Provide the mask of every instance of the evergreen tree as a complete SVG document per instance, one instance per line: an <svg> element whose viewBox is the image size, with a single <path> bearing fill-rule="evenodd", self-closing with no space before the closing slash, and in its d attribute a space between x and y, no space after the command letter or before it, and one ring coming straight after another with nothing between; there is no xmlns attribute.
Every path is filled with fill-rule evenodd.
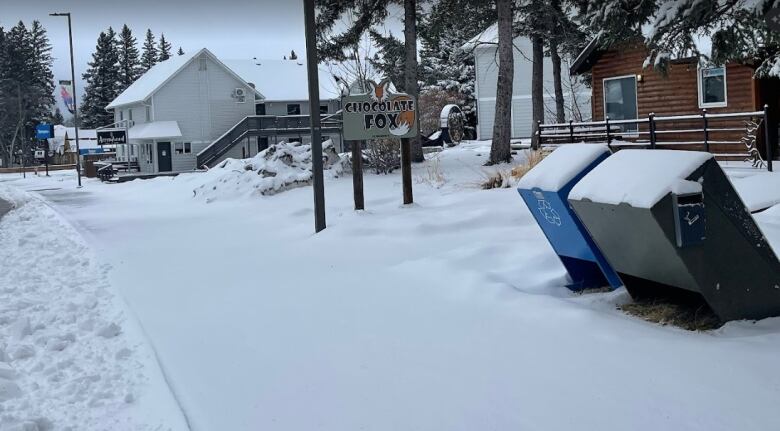
<svg viewBox="0 0 780 431"><path fill-rule="evenodd" d="M371 31L370 34L371 39L378 49L378 51L369 61L372 67L378 71L381 76L393 82L398 89L403 91L405 87L404 75L405 65L405 49L404 42L396 37L390 31L386 37L377 31Z"/></svg>
<svg viewBox="0 0 780 431"><path fill-rule="evenodd" d="M161 34L158 45L158 62L166 61L171 58L171 51L172 47L170 43L166 41L164 34Z"/></svg>
<svg viewBox="0 0 780 431"><path fill-rule="evenodd" d="M0 106L0 158L5 166L12 163L19 149L24 149L25 158L30 158L25 149L30 148L34 134L33 127L39 122L46 120L50 114L53 103L53 76L51 70L52 59L50 54L51 48L45 31L38 21L34 21L29 30L22 21L8 31L0 31Z"/></svg>
<svg viewBox="0 0 780 431"><path fill-rule="evenodd" d="M420 79L423 83L425 92L444 91L456 94L466 119L466 126L473 136L477 119L475 82L476 78L474 56L470 50L464 51L461 47L473 37L496 22L497 15L494 3L481 0L439 0L434 2L428 13L422 20L420 25L421 49Z"/></svg>
<svg viewBox="0 0 780 431"><path fill-rule="evenodd" d="M55 107L55 109L48 120L48 123L56 125L62 125L65 121L63 116L59 107Z"/></svg>
<svg viewBox="0 0 780 431"><path fill-rule="evenodd" d="M701 0L697 1L685 0L659 2L659 8L649 21L651 25L647 41L651 51L648 61L663 69L666 65L667 53L693 55L699 55L715 64L725 64L729 62L751 63L756 66L756 77L780 77L780 35L767 27L764 16L779 3L773 0L731 1ZM699 47L694 41L694 36L709 36L712 40L711 52L700 52Z"/></svg>
<svg viewBox="0 0 780 431"><path fill-rule="evenodd" d="M149 28L147 30L143 47L143 51L142 55L141 62L142 71L145 72L152 68L156 64L158 60L158 54L153 33Z"/></svg>
<svg viewBox="0 0 780 431"><path fill-rule="evenodd" d="M141 62L139 56L139 52L136 46L136 39L127 25L124 25L119 36L118 44L119 64L119 85L117 91L121 93L134 82L141 74Z"/></svg>
<svg viewBox="0 0 780 431"><path fill-rule="evenodd" d="M184 54L183 48L179 47L177 53L178 56L183 56Z"/></svg>
<svg viewBox="0 0 780 431"><path fill-rule="evenodd" d="M290 57L289 55L289 60L297 60L298 58L298 57L294 50L291 50Z"/></svg>
<svg viewBox="0 0 780 431"><path fill-rule="evenodd" d="M100 33L96 47L96 51L92 54L92 60L87 71L83 76L86 83L85 88L85 94L80 114L81 122L84 128L96 128L113 123L113 114L105 110L106 106L119 95L119 86L121 73L119 65L119 52L115 38L115 32L109 27L108 31Z"/></svg>

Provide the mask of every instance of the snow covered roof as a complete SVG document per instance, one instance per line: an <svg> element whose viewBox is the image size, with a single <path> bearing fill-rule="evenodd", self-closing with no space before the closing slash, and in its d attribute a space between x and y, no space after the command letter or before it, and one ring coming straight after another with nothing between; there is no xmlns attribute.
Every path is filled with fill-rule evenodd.
<svg viewBox="0 0 780 431"><path fill-rule="evenodd" d="M475 36L461 46L461 49L466 50L470 50L475 48L480 45L485 44L496 44L498 41L498 29L497 22L484 30L480 33Z"/></svg>
<svg viewBox="0 0 780 431"><path fill-rule="evenodd" d="M572 180L590 164L610 151L606 144L575 144L560 146L521 178L518 184L518 188L529 190L535 188L545 191L557 192Z"/></svg>
<svg viewBox="0 0 780 431"><path fill-rule="evenodd" d="M147 99L151 96L169 80L194 59L206 54L219 64L224 64L218 59L207 49L204 48L196 52L179 56L174 56L167 60L159 63L154 66L145 73L108 105L105 109L112 109L121 106L141 102ZM240 80L245 81L231 69L226 67L227 70L232 73ZM258 95L263 96L259 92Z"/></svg>
<svg viewBox="0 0 780 431"><path fill-rule="evenodd" d="M204 48L194 53L172 57L168 60L157 64L143 75L108 105L105 109L111 109L121 106L142 102L150 97L169 80L194 59L203 54L210 56L213 60L222 65L231 73L246 84L252 83L258 96L265 100L273 101L300 100L308 100L307 71L305 62L301 60L224 60L217 59L208 49ZM320 96L323 100L338 97L338 90L330 74L324 71L320 71Z"/></svg>
<svg viewBox="0 0 780 431"><path fill-rule="evenodd" d="M263 99L269 101L291 101L308 100L308 84L307 68L304 60L272 60L268 59L248 60L238 60L226 59L221 61L248 83L254 84L257 90L263 95ZM319 70L319 80L320 96L322 100L337 98L339 93L332 77L327 71Z"/></svg>
<svg viewBox="0 0 780 431"><path fill-rule="evenodd" d="M582 73L589 71L598 58L603 49L599 49L600 39L604 31L599 31L582 50L572 64L570 71L571 75ZM692 39L693 43L698 53L707 57L711 57L712 45L711 36L698 34L693 34ZM655 57L655 64L662 60L676 61L695 58L696 56L695 52L691 50L674 53L658 53ZM641 32L645 42L651 39L655 30L651 24L646 24L641 27ZM643 67L651 66L647 60L643 65Z"/></svg>
<svg viewBox="0 0 780 431"><path fill-rule="evenodd" d="M60 125L54 125L54 138L65 138L66 134L69 139L75 139L75 127L68 127ZM95 129L87 129L79 128L79 140L88 139L96 139L97 137Z"/></svg>
<svg viewBox="0 0 780 431"><path fill-rule="evenodd" d="M137 124L128 130L128 138L132 140L137 139L155 139L174 138L183 136L176 121L158 121L154 122Z"/></svg>
<svg viewBox="0 0 780 431"><path fill-rule="evenodd" d="M714 156L710 153L691 151L669 150L632 150L628 149L619 151L602 162L575 185L569 195L570 200L582 200L586 199L596 202L616 205L626 203L634 207L650 208L670 192L679 193L701 192L701 184L695 181L686 180L697 168Z"/></svg>

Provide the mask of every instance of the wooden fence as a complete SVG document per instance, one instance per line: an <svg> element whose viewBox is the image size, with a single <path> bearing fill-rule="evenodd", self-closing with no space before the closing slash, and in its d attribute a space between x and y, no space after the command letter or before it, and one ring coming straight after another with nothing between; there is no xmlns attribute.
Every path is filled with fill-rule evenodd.
<svg viewBox="0 0 780 431"><path fill-rule="evenodd" d="M774 150L777 144L776 139L767 127L769 115L767 105L763 111L713 114L708 113L704 108L700 114L672 116L657 116L651 112L647 118L620 120L611 120L607 117L604 121L576 122L548 124L539 123L537 132L538 142L542 146L584 142L605 142L612 147L670 148L708 151L718 156L730 158L741 157L752 162L756 166L763 165L764 160L769 171L773 169ZM762 156L759 146L760 140L764 151Z"/></svg>

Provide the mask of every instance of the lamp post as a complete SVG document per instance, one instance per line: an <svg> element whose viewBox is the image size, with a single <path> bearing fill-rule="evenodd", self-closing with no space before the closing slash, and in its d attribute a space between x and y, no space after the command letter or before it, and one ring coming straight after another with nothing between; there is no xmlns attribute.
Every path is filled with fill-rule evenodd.
<svg viewBox="0 0 780 431"><path fill-rule="evenodd" d="M68 23L69 38L71 71L73 95L74 118L76 149L76 166L78 182L78 188L82 187L81 179L80 162L79 133L79 118L77 106L77 89L76 85L74 61L72 32L71 15L68 11L65 13L51 13L50 16L62 16L67 17Z"/></svg>

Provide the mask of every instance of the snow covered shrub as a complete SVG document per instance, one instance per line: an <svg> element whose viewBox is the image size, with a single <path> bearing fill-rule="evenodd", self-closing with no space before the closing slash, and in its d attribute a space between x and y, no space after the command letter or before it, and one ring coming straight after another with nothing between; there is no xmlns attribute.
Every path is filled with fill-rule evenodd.
<svg viewBox="0 0 780 431"><path fill-rule="evenodd" d="M484 180L481 184L481 189L508 188L515 186L520 179L542 160L550 152L544 149L539 150L526 150L523 162L510 167L503 167L499 166L495 171L486 172L484 176Z"/></svg>
<svg viewBox="0 0 780 431"><path fill-rule="evenodd" d="M521 178L542 160L550 152L544 149L538 150L524 150L525 159L524 162L513 167L511 171L511 177L518 181Z"/></svg>
<svg viewBox="0 0 780 431"><path fill-rule="evenodd" d="M367 166L373 170L377 174L387 174L391 173L396 169L400 167L400 141L396 139L380 139L369 141L365 154Z"/></svg>
<svg viewBox="0 0 780 431"><path fill-rule="evenodd" d="M446 179L442 170L439 155L437 154L429 160L426 167L426 175L418 177L418 182L427 184L438 189L445 184Z"/></svg>
<svg viewBox="0 0 780 431"><path fill-rule="evenodd" d="M204 197L208 203L217 199L242 196L271 195L295 188L309 185L313 182L311 151L310 145L296 142L290 143L282 142L271 146L250 159L228 159L201 176L207 180L193 191L194 197ZM323 143L323 167L331 177L339 177L345 171L345 161L341 159L334 147L330 140Z"/></svg>

